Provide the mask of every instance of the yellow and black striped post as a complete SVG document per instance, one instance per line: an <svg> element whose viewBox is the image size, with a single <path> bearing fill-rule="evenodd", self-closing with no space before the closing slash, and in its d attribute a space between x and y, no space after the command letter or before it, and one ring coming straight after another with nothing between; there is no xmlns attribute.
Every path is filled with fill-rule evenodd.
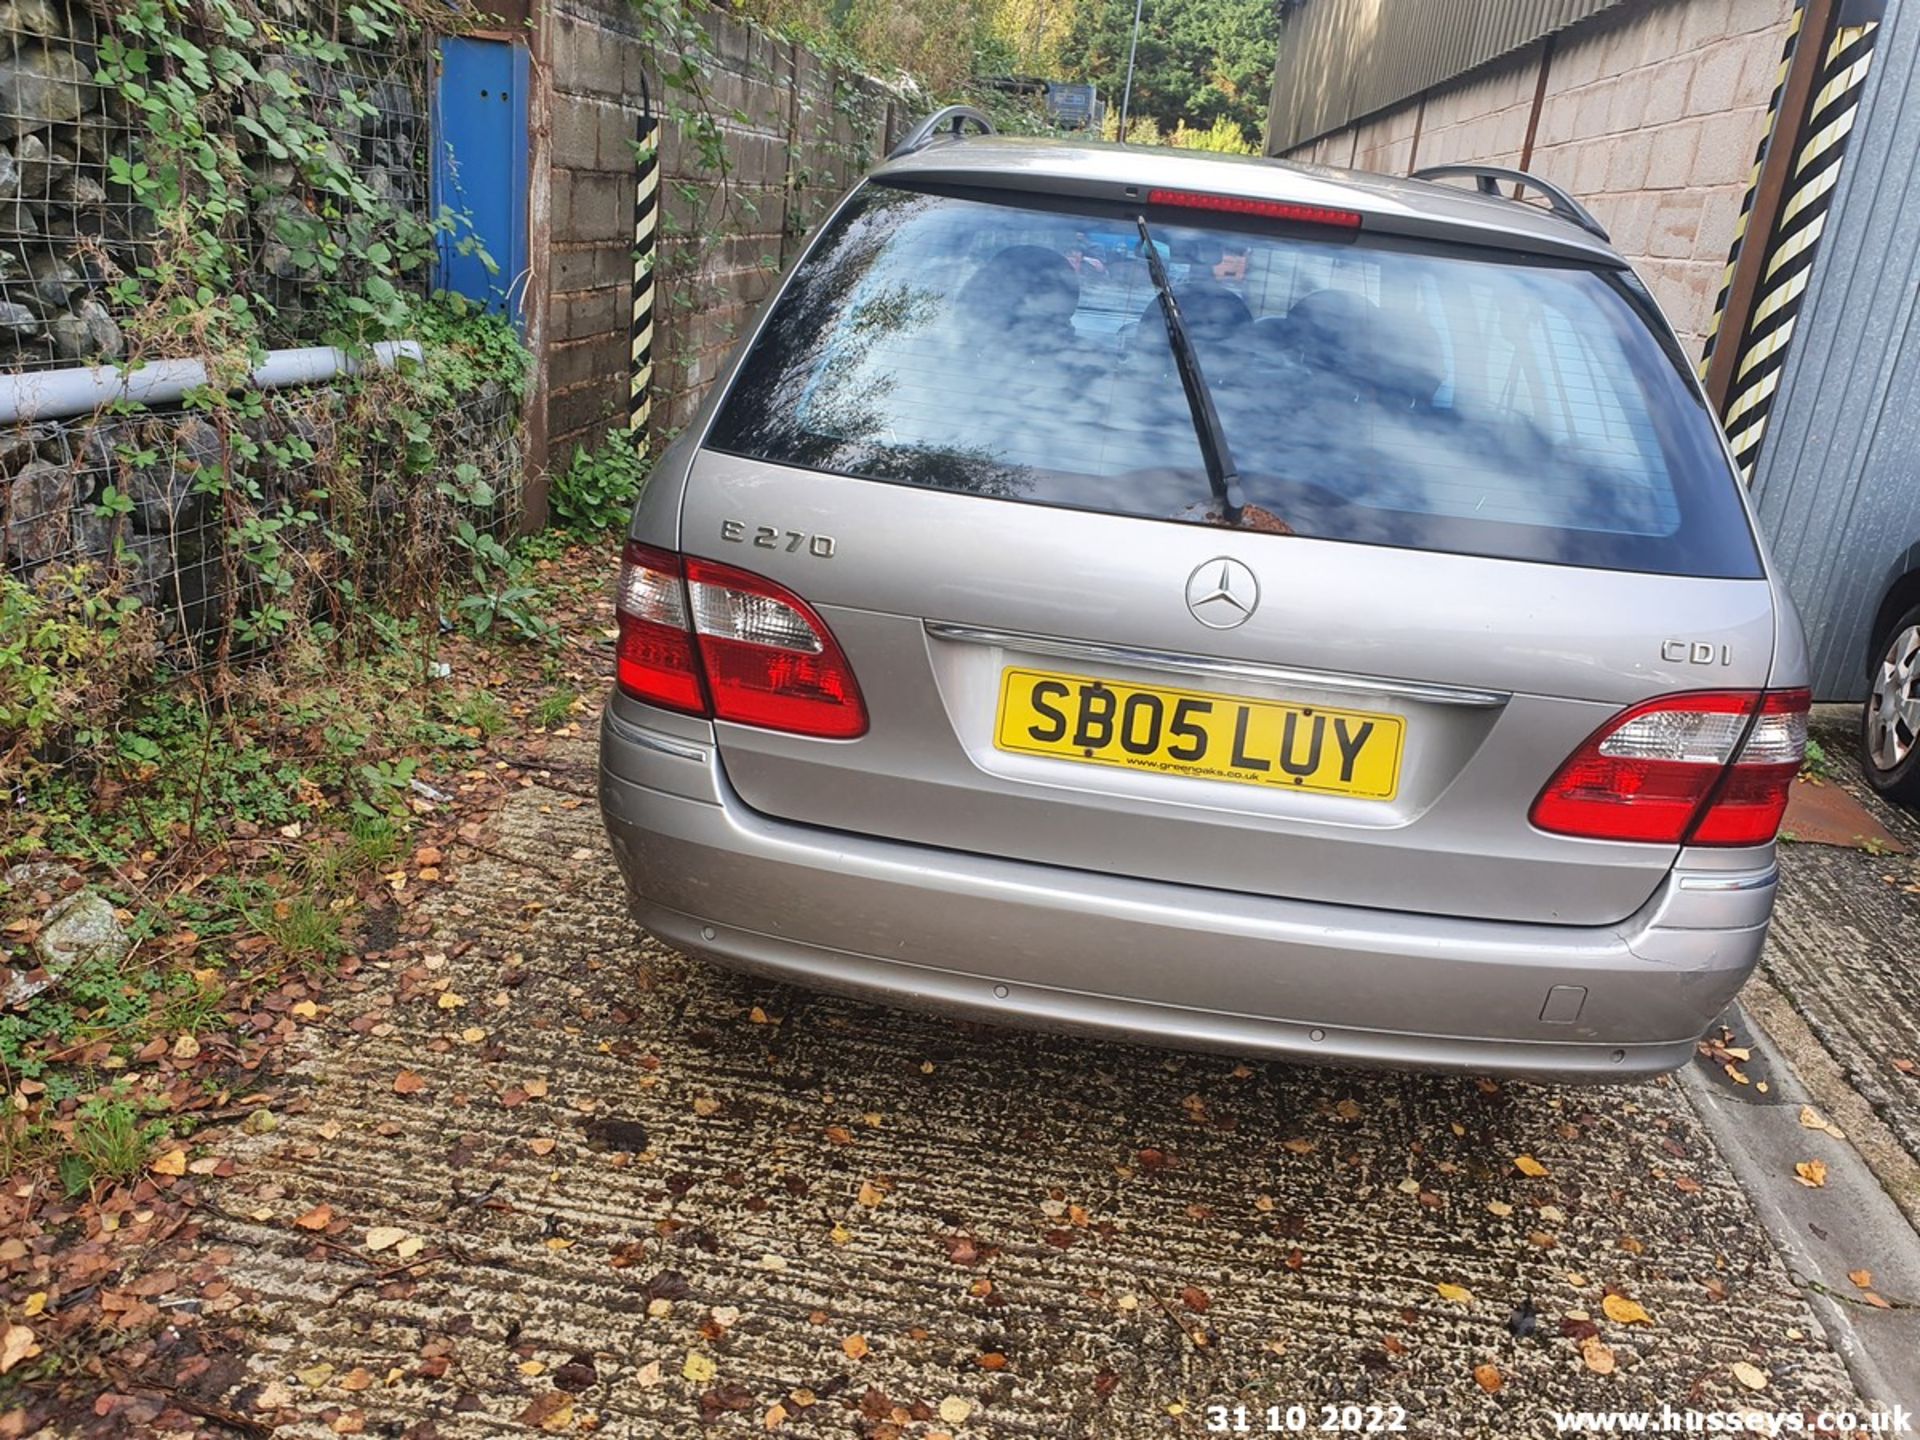
<svg viewBox="0 0 1920 1440"><path fill-rule="evenodd" d="M1876 21L1849 24L1843 14L1823 55L1805 123L1800 130L1782 193L1778 217L1768 238L1751 309L1740 335L1722 420L1743 476L1751 479L1799 312L1802 305L1869 70L1878 26Z"/></svg>
<svg viewBox="0 0 1920 1440"><path fill-rule="evenodd" d="M653 374L653 353L658 184L658 121L649 108L637 120L635 144L637 167L634 214L633 280L630 337L631 351L629 433L644 445L651 414L651 389Z"/></svg>
<svg viewBox="0 0 1920 1440"><path fill-rule="evenodd" d="M1735 273L1742 255L1748 228L1791 66L1806 17L1806 0L1799 0L1791 17L1787 36L1766 113L1766 124L1757 147L1713 313L1709 323L1698 373L1703 380L1707 377L1732 289Z"/></svg>

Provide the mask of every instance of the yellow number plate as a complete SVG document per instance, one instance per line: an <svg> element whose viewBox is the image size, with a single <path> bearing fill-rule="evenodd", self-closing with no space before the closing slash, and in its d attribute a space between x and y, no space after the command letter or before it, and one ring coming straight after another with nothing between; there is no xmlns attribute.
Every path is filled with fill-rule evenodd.
<svg viewBox="0 0 1920 1440"><path fill-rule="evenodd" d="M1392 715L1321 708L1198 691L1178 691L1090 677L1008 668L1003 672L995 734L995 745L1003 750L1141 770L1383 800L1395 795L1405 727L1404 719Z"/></svg>

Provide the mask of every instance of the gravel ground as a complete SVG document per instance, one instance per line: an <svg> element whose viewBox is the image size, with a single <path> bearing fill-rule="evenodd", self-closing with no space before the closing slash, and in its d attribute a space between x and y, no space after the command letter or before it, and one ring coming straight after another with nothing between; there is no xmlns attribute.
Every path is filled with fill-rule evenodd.
<svg viewBox="0 0 1920 1440"><path fill-rule="evenodd" d="M633 1437L766 1435L1118 1437L1205 1434L1208 1403L1326 1405L1402 1406L1415 1436L1550 1436L1553 1408L1819 1408L1852 1404L1853 1389L1681 1090L1669 1083L1575 1090L1324 1071L966 1026L742 979L651 945L628 922L592 801L593 751L583 741L540 787L518 795L436 905L438 933L316 1024L301 1071L311 1104L245 1150L214 1227L257 1324L248 1398L303 1417L282 1434L496 1435L583 1430Z"/></svg>
<svg viewBox="0 0 1920 1440"><path fill-rule="evenodd" d="M1763 967L1765 976L1784 993L1840 1069L1847 1083L1864 1098L1911 1157L1920 1162L1920 925L1920 862L1913 856L1877 855L1854 849L1790 844L1780 850L1784 885ZM1814 731L1834 763L1834 778L1894 835L1920 852L1920 819L1882 801L1860 781L1852 710L1839 715L1835 706L1821 712Z"/></svg>

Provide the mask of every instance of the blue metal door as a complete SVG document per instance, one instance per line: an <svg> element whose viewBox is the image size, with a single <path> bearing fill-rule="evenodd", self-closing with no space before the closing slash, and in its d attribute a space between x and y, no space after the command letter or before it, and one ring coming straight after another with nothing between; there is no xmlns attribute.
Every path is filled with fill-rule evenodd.
<svg viewBox="0 0 1920 1440"><path fill-rule="evenodd" d="M442 234L436 282L440 288L467 296L520 323L528 256L528 52L525 46L504 41L461 37L442 40L434 116L433 194L436 211L451 211L458 218L451 233Z"/></svg>

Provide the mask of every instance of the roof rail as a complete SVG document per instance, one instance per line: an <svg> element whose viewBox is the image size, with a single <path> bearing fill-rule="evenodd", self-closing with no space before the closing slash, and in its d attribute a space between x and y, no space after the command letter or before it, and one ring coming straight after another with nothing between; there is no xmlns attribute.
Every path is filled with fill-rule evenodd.
<svg viewBox="0 0 1920 1440"><path fill-rule="evenodd" d="M1479 193L1501 198L1498 182L1504 180L1536 189L1548 200L1553 213L1575 224L1607 243L1611 243L1609 234L1586 208L1560 187L1533 174L1519 169L1471 163L1432 165L1412 172L1411 179L1436 180L1451 177L1471 177L1476 180ZM1518 200L1517 194L1506 198Z"/></svg>
<svg viewBox="0 0 1920 1440"><path fill-rule="evenodd" d="M890 160L915 152L943 134L956 139L962 135L965 126L971 124L983 135L993 135L998 131L990 117L976 107L956 104L947 106L931 114L914 126L888 154Z"/></svg>

